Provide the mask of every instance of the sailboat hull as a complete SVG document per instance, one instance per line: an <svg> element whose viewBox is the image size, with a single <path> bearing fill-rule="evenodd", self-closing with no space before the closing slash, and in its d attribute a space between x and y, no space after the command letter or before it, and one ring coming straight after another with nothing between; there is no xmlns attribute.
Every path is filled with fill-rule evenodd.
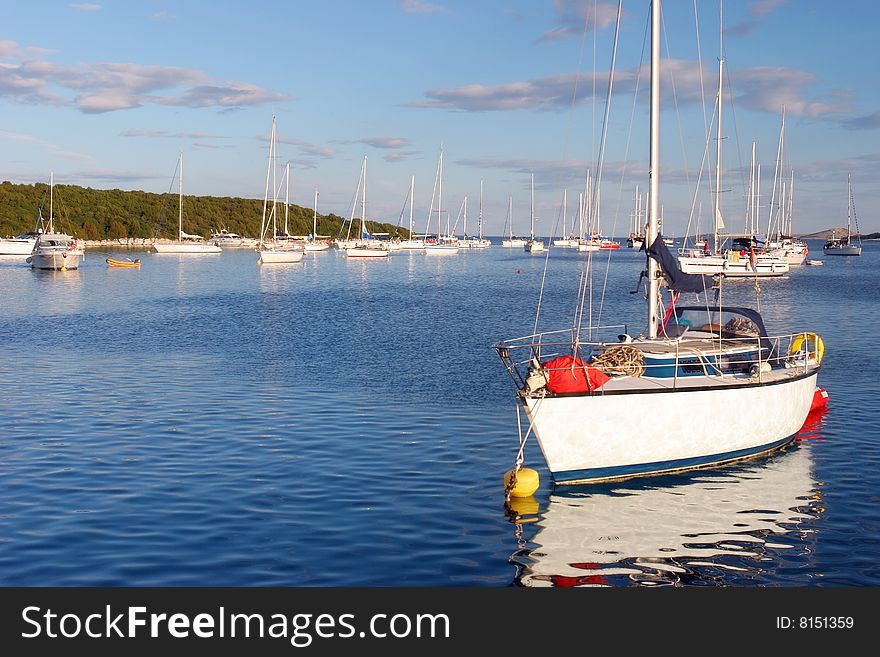
<svg viewBox="0 0 880 657"><path fill-rule="evenodd" d="M193 253L197 254L206 253L222 253L222 248L216 244L206 243L179 243L154 243L152 246L157 254L174 254Z"/></svg>
<svg viewBox="0 0 880 657"><path fill-rule="evenodd" d="M826 247L824 250L825 255L850 256L859 256L861 253L861 247L856 245L842 245L844 246Z"/></svg>
<svg viewBox="0 0 880 657"><path fill-rule="evenodd" d="M795 375L788 372L764 383L737 383L686 389L616 391L603 394L551 397L526 397L523 402L548 466L556 483L585 483L710 466L744 458L768 451L787 443L801 427L810 409L818 373L817 369Z"/></svg>
<svg viewBox="0 0 880 657"><path fill-rule="evenodd" d="M304 256L304 251L301 249L282 249L277 250L269 249L260 250L260 258L259 260L261 264L272 264L295 263L300 262Z"/></svg>

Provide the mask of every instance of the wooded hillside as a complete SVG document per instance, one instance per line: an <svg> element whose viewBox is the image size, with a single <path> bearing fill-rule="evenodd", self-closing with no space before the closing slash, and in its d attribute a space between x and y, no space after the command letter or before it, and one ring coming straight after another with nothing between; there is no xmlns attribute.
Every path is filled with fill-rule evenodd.
<svg viewBox="0 0 880 657"><path fill-rule="evenodd" d="M54 203L55 227L81 239L92 240L159 237L177 239L178 199L177 194L157 194L138 191L102 190L70 185L54 185ZM207 237L223 228L250 237L259 237L263 200L230 197L184 196L183 231ZM10 236L25 233L38 227L41 214L44 219L49 218L49 185L44 183L29 185L5 181L0 184L0 236ZM289 231L291 235L311 234L313 210L290 204ZM324 215L318 214L318 234L336 238L346 220L334 214ZM367 221L370 232L386 232L408 236L408 230L393 225ZM283 204L281 222L283 226Z"/></svg>

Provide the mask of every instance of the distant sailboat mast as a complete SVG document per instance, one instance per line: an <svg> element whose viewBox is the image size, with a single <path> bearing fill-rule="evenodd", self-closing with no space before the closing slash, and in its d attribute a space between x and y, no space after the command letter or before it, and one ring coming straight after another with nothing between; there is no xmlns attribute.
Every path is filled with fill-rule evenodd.
<svg viewBox="0 0 880 657"><path fill-rule="evenodd" d="M313 240L317 241L317 210L318 198L319 194L317 188L315 188L314 197L313 227L313 234L312 236Z"/></svg>
<svg viewBox="0 0 880 657"><path fill-rule="evenodd" d="M409 239L412 239L413 235L413 226L414 228L413 219L414 193L414 174L411 178L410 200L409 217Z"/></svg>
<svg viewBox="0 0 880 657"><path fill-rule="evenodd" d="M724 62L723 39L723 29L719 28L719 79L717 105L718 109L715 188L714 211L714 248L713 253L719 253L719 240L718 233L724 226L721 210L722 151L722 121L723 99L723 76ZM719 8L720 16L719 25L723 25L723 2L719 2Z"/></svg>
<svg viewBox="0 0 880 657"><path fill-rule="evenodd" d="M482 227L483 215L483 180L481 180L480 185L479 215L478 222L478 238L482 243L483 237L483 231Z"/></svg>
<svg viewBox="0 0 880 657"><path fill-rule="evenodd" d="M183 164L182 149L179 154L179 222L178 241L183 242L182 219L183 188Z"/></svg>

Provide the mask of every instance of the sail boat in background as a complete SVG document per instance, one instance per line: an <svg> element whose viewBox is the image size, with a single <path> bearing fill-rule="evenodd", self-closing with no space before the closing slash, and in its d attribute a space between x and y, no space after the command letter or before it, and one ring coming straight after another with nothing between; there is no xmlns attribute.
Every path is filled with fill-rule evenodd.
<svg viewBox="0 0 880 657"><path fill-rule="evenodd" d="M792 170L787 190L784 178L784 146L785 124L785 109L783 108L771 200L770 214L768 218L767 238L765 244L767 257L772 257L780 259L792 266L802 265L808 254L808 246L804 241L794 238L792 230L793 210L794 170ZM777 190L780 190L779 202L777 202ZM755 147L753 143L753 161Z"/></svg>
<svg viewBox="0 0 880 657"><path fill-rule="evenodd" d="M202 243L202 236L187 234L182 230L183 202L183 154L180 150L178 162L179 212L178 240L170 243L160 243L154 240L152 246L157 254L189 254L222 253L221 247L214 243Z"/></svg>
<svg viewBox="0 0 880 657"><path fill-rule="evenodd" d="M509 197L508 211L506 221L506 225L508 229L508 238L502 240L502 246L508 248L522 248L527 244L525 239L514 236L512 228L512 197Z"/></svg>
<svg viewBox="0 0 880 657"><path fill-rule="evenodd" d="M564 189L563 193L562 216L562 225L561 238L552 240L552 246L557 247L577 248L579 239L576 235L567 231L567 189ZM574 229L574 222L572 222L572 232Z"/></svg>
<svg viewBox="0 0 880 657"><path fill-rule="evenodd" d="M468 237L466 227L466 205L465 208L465 232L464 239L459 240L459 245L464 248L477 249L484 249L491 246L491 241L483 238L483 182L481 179L480 184L479 217L478 218L478 235L475 237Z"/></svg>
<svg viewBox="0 0 880 657"><path fill-rule="evenodd" d="M525 251L529 253L536 253L545 251L545 245L543 240L536 239L535 234L534 198L534 176L532 172L531 176L530 209L530 238L524 246Z"/></svg>
<svg viewBox="0 0 880 657"><path fill-rule="evenodd" d="M319 195L317 187L314 192L313 221L313 225L312 232L304 246L305 252L320 252L329 250L330 246L329 242L320 238L320 237L317 233L317 207Z"/></svg>
<svg viewBox="0 0 880 657"><path fill-rule="evenodd" d="M731 248L724 251L721 247L722 238L719 233L725 226L721 209L722 153L722 118L724 101L723 90L724 67L723 30L719 30L719 78L716 98L717 120L716 152L713 225L713 242L701 251L684 249L679 258L679 265L682 271L689 274L722 274L728 277L776 277L786 275L789 270L789 263L780 258L756 252L757 241L752 234L734 241Z"/></svg>
<svg viewBox="0 0 880 657"><path fill-rule="evenodd" d="M364 157L349 221L347 239L338 243L343 250L347 258L387 258L389 254L389 249L374 238L368 231L366 225L366 190L367 156ZM358 193L360 191L361 201L360 234L360 239L350 240L351 229L354 223L354 214Z"/></svg>
<svg viewBox="0 0 880 657"><path fill-rule="evenodd" d="M437 225L438 230L436 239L431 239L428 237L433 209L434 194L432 192L432 198L431 207L429 211L428 224L424 238L426 243L425 248L426 255L454 255L459 253L459 247L454 237L450 234L450 230L448 224L449 219L447 215L447 228L444 235L442 224L442 192L443 170L443 152L441 147L438 163L437 173L435 179L435 186L436 196L438 200L437 211L438 220Z"/></svg>
<svg viewBox="0 0 880 657"><path fill-rule="evenodd" d="M264 200L258 249L260 256L258 264L283 264L300 262L303 258L304 252L302 246L294 245L289 239L286 225L282 240L277 226L278 189L276 183L276 162L277 134L276 117L273 116L264 196ZM272 181L273 195L271 210L269 208L269 186L270 176ZM285 181L289 191L289 163L286 169ZM267 239L267 234L271 227L272 239ZM289 207L287 201L284 206ZM290 199L286 195L286 201Z"/></svg>
<svg viewBox="0 0 880 657"><path fill-rule="evenodd" d="M701 302L691 306L670 304L664 313L661 284L675 295L690 292L709 295L714 282L708 277L682 274L660 233L660 0L651 0L649 201L647 231L647 335L636 338L620 333L620 327L585 326L585 289L591 284L588 267L580 275L577 311L570 327L498 342L494 347L517 388L517 408L523 408L531 427L522 442L533 432L556 483L594 482L717 465L769 451L789 442L803 424L812 404L824 348L821 338L813 332L769 336L759 313L753 309ZM616 342L604 340L615 335Z"/></svg>
<svg viewBox="0 0 880 657"><path fill-rule="evenodd" d="M644 246L644 223L642 220L642 199L638 185L635 190L635 202L631 217L630 233L627 239L627 247L639 250Z"/></svg>
<svg viewBox="0 0 880 657"><path fill-rule="evenodd" d="M401 240L397 245L398 250L417 251L424 251L425 245L425 240L415 237L413 215L414 205L414 176L411 176L411 183L407 198L401 211L401 219L408 203L409 209L409 217L408 228L409 236L406 240Z"/></svg>
<svg viewBox="0 0 880 657"><path fill-rule="evenodd" d="M78 269L78 265L84 258L84 250L77 240L71 236L64 233L56 233L54 222L54 174L50 172L49 214L47 230L38 230L31 254L26 260L33 269L66 271Z"/></svg>
<svg viewBox="0 0 880 657"><path fill-rule="evenodd" d="M847 227L845 238L836 238L833 231L832 236L824 245L824 254L829 255L854 256L860 256L862 247L858 228L851 183L851 175L848 174L848 182L847 186L848 194ZM851 229L852 220L855 220L857 233L853 236Z"/></svg>

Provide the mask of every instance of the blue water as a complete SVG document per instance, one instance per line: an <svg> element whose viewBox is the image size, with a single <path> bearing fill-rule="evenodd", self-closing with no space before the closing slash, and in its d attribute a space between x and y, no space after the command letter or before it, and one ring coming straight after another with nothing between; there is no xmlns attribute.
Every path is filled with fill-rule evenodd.
<svg viewBox="0 0 880 657"><path fill-rule="evenodd" d="M258 266L252 250L197 257L141 254L142 269L107 269L104 252L89 252L79 272L39 272L8 258L0 267L0 585L452 586L569 585L880 585L880 439L876 385L880 246L868 242L861 258L824 258L826 266L799 270L786 279L761 281L760 302L770 333L804 329L822 333L827 349L820 382L832 395L827 415L815 418L795 444L771 457L723 469L595 487L553 487L536 445L529 443L525 462L542 474L542 488L513 515L504 512L502 474L513 465L517 443L513 387L490 346L495 340L531 334L545 258L496 247L451 257L395 254L385 262L349 261L335 252L309 255L297 265ZM594 276L595 315L605 286L601 322L643 326L642 296L630 294L644 260L629 250L600 256ZM543 309L549 324L570 322L581 258L579 254L552 252L544 287ZM724 288L724 303L755 302L754 284L735 281Z"/></svg>

